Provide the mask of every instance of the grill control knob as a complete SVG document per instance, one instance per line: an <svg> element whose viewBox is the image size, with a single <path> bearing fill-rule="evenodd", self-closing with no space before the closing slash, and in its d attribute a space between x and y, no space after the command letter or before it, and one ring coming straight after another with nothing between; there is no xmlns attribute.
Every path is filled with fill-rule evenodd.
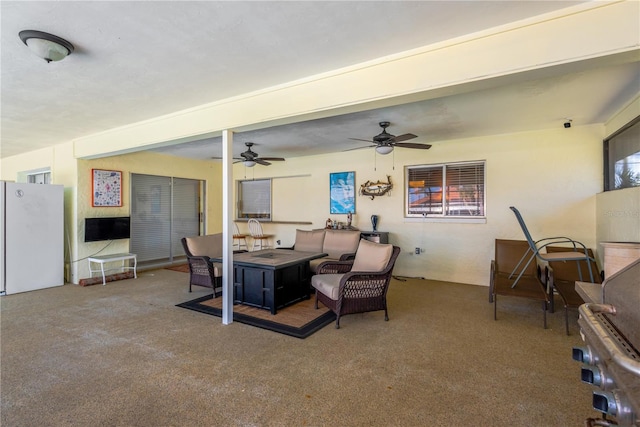
<svg viewBox="0 0 640 427"><path fill-rule="evenodd" d="M614 385L614 381L606 375L606 372L603 372L599 367L593 366L586 366L586 365L581 368L581 380L586 383L606 389L612 389Z"/></svg>
<svg viewBox="0 0 640 427"><path fill-rule="evenodd" d="M594 391L592 400L593 408L601 412L614 416L617 414L617 404L615 396L612 392L598 391Z"/></svg>
<svg viewBox="0 0 640 427"><path fill-rule="evenodd" d="M606 391L593 391L593 408L599 411L616 417L618 425L633 425L633 423L638 421L630 405L626 402L614 391L610 392Z"/></svg>
<svg viewBox="0 0 640 427"><path fill-rule="evenodd" d="M595 365L598 359L592 352L590 346L584 347L573 347L572 352L572 356L573 360L584 363L590 365Z"/></svg>

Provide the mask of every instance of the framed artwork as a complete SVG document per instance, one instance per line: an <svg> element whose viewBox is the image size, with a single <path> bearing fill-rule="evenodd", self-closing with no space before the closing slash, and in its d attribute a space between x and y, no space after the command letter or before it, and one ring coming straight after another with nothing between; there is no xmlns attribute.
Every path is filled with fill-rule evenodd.
<svg viewBox="0 0 640 427"><path fill-rule="evenodd" d="M92 207L118 207L122 206L122 171L115 171L92 169Z"/></svg>
<svg viewBox="0 0 640 427"><path fill-rule="evenodd" d="M330 173L330 214L342 214L355 213L355 172L350 172Z"/></svg>

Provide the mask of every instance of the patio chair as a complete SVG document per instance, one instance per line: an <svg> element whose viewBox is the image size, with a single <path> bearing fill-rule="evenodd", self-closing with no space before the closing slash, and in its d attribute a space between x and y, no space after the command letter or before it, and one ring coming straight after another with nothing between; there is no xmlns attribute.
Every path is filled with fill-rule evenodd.
<svg viewBox="0 0 640 427"><path fill-rule="evenodd" d="M547 326L546 310L549 303L549 298L544 281L541 275L542 271L535 262L526 264L518 279L517 284L512 272L521 262L522 258L529 252L529 244L523 240L513 240L495 239L495 255L491 263L490 276L489 299L494 305L494 320L497 320L497 308L498 296L519 297L541 302L543 311L543 323L545 330Z"/></svg>
<svg viewBox="0 0 640 427"><path fill-rule="evenodd" d="M222 255L222 233L212 235L181 238L181 242L188 261L190 277L189 280L189 292L192 292L192 285L212 288L215 297L222 295L222 268L221 264L213 263L210 258Z"/></svg>
<svg viewBox="0 0 640 427"><path fill-rule="evenodd" d="M249 219L248 224L249 229L252 240L252 246L251 251L254 251L258 246L260 250L262 249L271 248L270 239L274 236L264 234L261 224L258 220L254 219Z"/></svg>
<svg viewBox="0 0 640 427"><path fill-rule="evenodd" d="M387 306L386 294L391 280L393 267L400 251L399 247L388 244L380 244L362 239L359 245L354 260L346 261L329 261L321 263L318 267L317 274L312 277L312 285L316 290L315 308L318 308L318 301L337 314L335 328L340 329L340 317L347 314L384 310L385 314L384 320L389 321Z"/></svg>
<svg viewBox="0 0 640 427"><path fill-rule="evenodd" d="M545 268L548 290L551 302L550 306L550 310L553 314L555 308L554 301L554 293L556 293L561 297L564 306L565 324L566 334L569 335L568 309L578 307L584 303L583 299L577 292L575 288L575 282L579 280L579 267L588 269L586 261L580 261L576 263L570 263L558 261L551 261ZM554 253L566 251L565 247L546 246L547 253ZM596 283L601 283L600 276L598 273L594 277ZM589 257L593 258L593 253L591 249L587 249ZM595 261L592 261L592 268L598 271Z"/></svg>
<svg viewBox="0 0 640 427"><path fill-rule="evenodd" d="M523 255L521 260L513 269L512 274L516 274L519 268L520 272L512 285L514 288L523 274L534 259L538 259L544 263L554 261L572 261L576 262L580 281L584 281L580 261L585 261L589 272L590 283L595 281L592 269L592 264L593 258L589 256L586 246L580 242L574 240L564 236L544 238L536 241L533 240L523 219L520 213L514 206L509 208L513 211L529 245L529 250ZM543 253L543 249L550 245L569 245L564 252Z"/></svg>

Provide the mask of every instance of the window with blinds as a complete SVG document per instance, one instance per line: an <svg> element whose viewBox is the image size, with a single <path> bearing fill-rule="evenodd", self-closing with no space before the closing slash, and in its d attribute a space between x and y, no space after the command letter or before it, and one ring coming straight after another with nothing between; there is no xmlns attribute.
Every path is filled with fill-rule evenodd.
<svg viewBox="0 0 640 427"><path fill-rule="evenodd" d="M485 217L485 161L478 162L454 163L449 164L413 166L406 167L405 176L407 195L405 217L437 216L448 217Z"/></svg>
<svg viewBox="0 0 640 427"><path fill-rule="evenodd" d="M271 220L271 179L238 181L238 188L237 219L248 219L253 218L267 220Z"/></svg>

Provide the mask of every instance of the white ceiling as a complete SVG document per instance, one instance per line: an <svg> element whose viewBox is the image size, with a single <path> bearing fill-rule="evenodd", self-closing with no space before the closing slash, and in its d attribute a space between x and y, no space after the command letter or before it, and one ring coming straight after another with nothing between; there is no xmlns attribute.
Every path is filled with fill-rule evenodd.
<svg viewBox="0 0 640 427"><path fill-rule="evenodd" d="M234 2L149 2L30 2L1 1L1 157L15 155L150 118L475 32L582 3L578 1L478 1L370 2L358 1ZM420 137L411 141L430 143L449 139L561 126L567 117L576 125L601 123L638 92L640 63L584 63L583 69L551 74L526 74L506 85L497 80L492 88L409 104L236 134L234 154L244 151L243 141L253 141L260 155L292 157L344 150L364 145L347 138L370 138L379 133L378 121L391 121L390 134L414 133ZM49 32L72 42L75 52L63 61L48 64L31 54L18 37L19 31L27 29ZM220 155L220 138L212 138L154 150L201 159Z"/></svg>

